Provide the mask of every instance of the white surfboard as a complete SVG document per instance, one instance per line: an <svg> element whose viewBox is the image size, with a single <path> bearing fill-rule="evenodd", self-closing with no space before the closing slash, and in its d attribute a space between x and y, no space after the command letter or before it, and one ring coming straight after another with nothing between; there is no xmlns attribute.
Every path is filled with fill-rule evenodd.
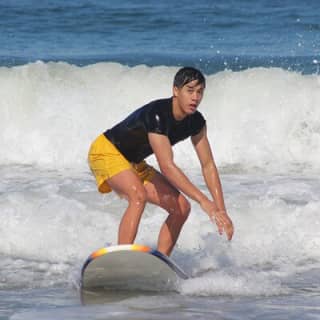
<svg viewBox="0 0 320 320"><path fill-rule="evenodd" d="M85 262L82 268L81 275L81 288L85 289L102 288L107 289L134 290L138 289L143 290L161 290L173 287L179 278L184 279L188 278L187 274L176 264L170 258L155 250L143 245L134 244L132 245L121 245L102 248L92 253Z"/></svg>

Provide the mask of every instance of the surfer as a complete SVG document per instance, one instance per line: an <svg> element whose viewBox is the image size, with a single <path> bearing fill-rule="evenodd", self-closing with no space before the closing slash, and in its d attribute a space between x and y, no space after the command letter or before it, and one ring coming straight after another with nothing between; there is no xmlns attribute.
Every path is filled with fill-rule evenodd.
<svg viewBox="0 0 320 320"><path fill-rule="evenodd" d="M179 70L174 77L172 97L153 101L139 108L122 121L102 134L92 143L89 153L88 159L90 167L96 179L98 190L102 193L107 193L113 190L129 202L121 220L118 233L118 244L132 244L136 237L141 217L147 202L157 205L167 211L168 216L161 228L158 238L158 250L169 256L173 249L183 225L188 217L190 210L189 198L199 203L202 209L217 226L220 234L224 232L230 241L234 231L232 222L227 213L226 209L219 175L207 136L206 122L202 114L198 111L198 107L203 97L205 86L205 78L199 70L189 67L184 67ZM175 162L172 146L178 142L190 137L196 153L200 161L203 176L212 199L207 196L197 187L193 184ZM145 158L152 154L155 155L161 172L156 170L146 162Z"/></svg>

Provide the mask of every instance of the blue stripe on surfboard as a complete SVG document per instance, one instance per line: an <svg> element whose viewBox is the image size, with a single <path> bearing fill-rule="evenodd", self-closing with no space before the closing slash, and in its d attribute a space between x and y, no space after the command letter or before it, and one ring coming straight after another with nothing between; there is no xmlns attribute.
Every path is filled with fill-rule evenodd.
<svg viewBox="0 0 320 320"><path fill-rule="evenodd" d="M187 279L189 278L187 274L177 265L168 257L163 254L160 252L156 250L153 250L149 253L155 256L163 261L171 267L177 274L177 275L183 279Z"/></svg>

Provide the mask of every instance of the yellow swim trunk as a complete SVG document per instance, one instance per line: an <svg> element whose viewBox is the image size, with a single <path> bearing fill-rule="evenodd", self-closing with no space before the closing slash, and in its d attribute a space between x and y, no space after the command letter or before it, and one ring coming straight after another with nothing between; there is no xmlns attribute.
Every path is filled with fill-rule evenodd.
<svg viewBox="0 0 320 320"><path fill-rule="evenodd" d="M102 134L92 143L89 151L88 158L89 165L96 179L98 190L102 193L107 193L112 191L111 187L108 184L107 180L119 173L125 170L130 169L137 173L140 179L144 184L151 180L154 175L156 171L153 167L149 165L144 161L137 164L130 163L112 143Z"/></svg>

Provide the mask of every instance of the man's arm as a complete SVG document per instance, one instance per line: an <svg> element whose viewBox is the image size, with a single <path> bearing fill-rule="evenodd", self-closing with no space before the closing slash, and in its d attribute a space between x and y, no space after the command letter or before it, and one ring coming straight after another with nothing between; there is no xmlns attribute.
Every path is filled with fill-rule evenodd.
<svg viewBox="0 0 320 320"><path fill-rule="evenodd" d="M153 133L148 134L149 141L158 162L160 169L162 173L169 181L172 185L192 199L197 201L200 205L202 201L207 201L209 200L198 188L194 186L188 178L182 171L174 162L174 158L172 148L169 140L167 136Z"/></svg>
<svg viewBox="0 0 320 320"><path fill-rule="evenodd" d="M150 144L157 159L160 169L163 174L169 181L172 185L185 194L190 198L198 202L203 210L206 212L211 219L215 219L220 234L225 230L224 225L226 223L224 217L217 216L218 209L215 203L207 198L207 196L198 189L187 177L182 171L175 163L172 148L169 139L163 135L153 133L149 133L148 136ZM230 241L232 236L231 232L227 233L227 235Z"/></svg>
<svg viewBox="0 0 320 320"><path fill-rule="evenodd" d="M227 235L229 240L233 237L233 225L231 220L228 216L225 206L222 188L220 179L218 171L216 166L214 160L211 148L208 140L207 135L206 126L200 132L200 133L192 137L191 139L201 164L203 175L207 186L217 206L217 209L215 213L215 221L219 229L220 234L223 229Z"/></svg>

